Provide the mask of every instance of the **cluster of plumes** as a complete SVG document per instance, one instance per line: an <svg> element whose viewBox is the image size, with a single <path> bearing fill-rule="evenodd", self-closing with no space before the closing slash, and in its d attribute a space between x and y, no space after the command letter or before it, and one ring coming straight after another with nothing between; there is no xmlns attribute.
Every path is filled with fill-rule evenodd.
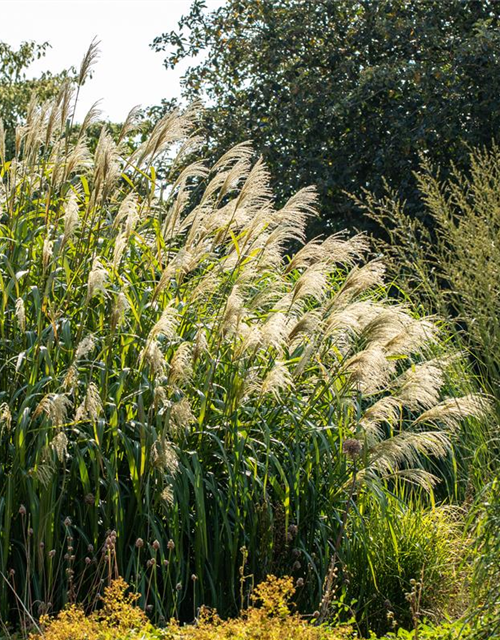
<svg viewBox="0 0 500 640"><path fill-rule="evenodd" d="M367 237L339 234L305 243L307 221L315 212L315 189L303 188L281 208L275 207L263 161L253 162L253 150L247 142L230 149L212 168L198 160L182 168L200 141L190 133L197 109L169 114L158 122L148 139L126 158L124 141L134 128L135 112L129 116L117 141L103 128L93 157L86 145L86 131L98 113L93 109L72 141L63 135L72 93L68 84L52 106L32 107L18 141L19 158L12 164L0 207L9 213L9 195L18 180L31 176L38 186L45 179L53 192L60 193L60 204L47 217L46 234L38 248L44 270L55 283L65 278L61 265L71 263L81 279L70 282L84 291L84 315L102 313L98 337L74 327L80 337L59 383L42 398L33 417L45 416L59 433L69 424L97 420L105 414L106 401L97 382L81 375L87 361L105 359L120 371L120 328L134 336L133 367L151 384L150 414L165 416L167 427L151 448L151 463L173 473L177 467L172 443L211 416L201 419L201 391L207 379L226 415L245 405L280 407L292 393L306 412L330 389L341 399L340 409L348 418L349 445L343 452L358 463L359 476L401 474L428 487L433 477L415 469L421 457L446 455L450 435L464 417L481 416L487 409L483 397L445 398L441 395L450 359L428 356L438 343L436 323L430 318L416 318L406 307L384 298L382 261L366 259L369 249ZM150 167L176 144L178 156L169 160L167 187L155 183ZM14 316L23 333L33 321L31 307L21 294L15 302ZM43 152L51 171L44 177L24 170ZM68 442L59 435L54 447L62 461ZM321 412L313 413L314 419L321 423ZM303 245L290 256L292 246Z"/></svg>

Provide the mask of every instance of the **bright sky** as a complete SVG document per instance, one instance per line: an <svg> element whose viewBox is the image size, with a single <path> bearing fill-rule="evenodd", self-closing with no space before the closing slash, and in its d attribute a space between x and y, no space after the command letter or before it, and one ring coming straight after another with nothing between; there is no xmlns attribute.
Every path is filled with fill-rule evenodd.
<svg viewBox="0 0 500 640"><path fill-rule="evenodd" d="M92 79L83 87L77 115L80 119L95 101L102 100L100 107L104 116L113 121L123 121L130 109L139 103L144 106L158 104L162 98L171 98L179 95L179 80L183 69L167 70L163 65L164 54L153 52L149 46L155 37L176 28L179 18L189 10L192 0L0 0L0 40L14 47L27 40L48 41L52 47L43 58L31 65L30 76L44 70L56 72L73 65L78 68L81 60L93 38L97 36L100 41L101 54ZM223 4L225 0L206 0L207 9L214 9Z"/></svg>

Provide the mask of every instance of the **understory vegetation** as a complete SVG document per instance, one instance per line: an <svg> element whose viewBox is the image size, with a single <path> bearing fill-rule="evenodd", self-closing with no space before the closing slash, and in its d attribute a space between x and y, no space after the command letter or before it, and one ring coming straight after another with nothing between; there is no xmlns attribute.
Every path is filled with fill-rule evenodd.
<svg viewBox="0 0 500 640"><path fill-rule="evenodd" d="M482 213L497 214L496 156L478 156L462 202L459 188L440 198L440 182L420 180L428 205L443 229L443 247L458 252L477 278L436 253L435 262L451 268L427 279L429 291L441 291L450 307L434 307L406 273L416 262L408 251L397 276L392 261L374 252L368 236L339 233L306 241L308 223L318 215L314 187L301 189L279 208L274 201L268 170L248 143L240 143L209 163L202 156L198 105L164 114L139 142L135 110L115 135L103 127L95 146L87 140L98 113L93 108L80 126L71 126L75 102L97 54L93 44L76 80L66 81L52 102L31 102L24 122L13 135L0 125L0 619L3 632L49 640L143 638L210 640L217 638L337 640L360 637L451 639L495 637L500 625L498 528L500 497L496 475L498 458L495 344L485 343L490 307L474 296L484 276L497 286L494 252L471 261L462 238L474 232L455 223L455 204L467 206L468 220L482 220L476 253L494 228L483 223ZM378 219L392 201L368 199L366 205ZM390 221L408 224L396 203ZM12 156L3 140L16 139ZM487 304L498 302L492 285Z"/></svg>

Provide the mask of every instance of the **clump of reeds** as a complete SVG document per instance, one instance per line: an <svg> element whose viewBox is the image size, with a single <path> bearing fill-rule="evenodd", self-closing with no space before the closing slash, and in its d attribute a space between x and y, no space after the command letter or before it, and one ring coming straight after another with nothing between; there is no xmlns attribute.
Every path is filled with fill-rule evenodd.
<svg viewBox="0 0 500 640"><path fill-rule="evenodd" d="M112 579L111 563L95 562L88 549L101 549L105 530L114 532L103 557L113 554L113 567L142 594L141 605L153 615L191 617L201 602L216 606L223 613L239 608L241 548L246 547L250 574L290 573L304 585L297 597L305 604L318 602L325 572L334 553L341 557L339 525L350 504L382 500L386 492L406 482L429 491L441 478L437 458L452 469L451 446L464 418L484 416L487 403L478 395L456 396L448 381L449 357L444 357L435 320L415 316L410 309L387 298L382 262L367 260L367 238L340 234L304 244L306 223L315 212L315 189L302 189L281 208L275 207L265 166L245 143L230 150L212 167L201 160L185 165L200 142L195 132L196 108L164 116L131 155L124 142L134 127L133 114L116 141L104 126L94 153L87 147L86 130L95 116L94 110L77 130L67 126L73 103L72 87L67 84L53 103L31 106L27 121L17 132L16 157L2 159L0 170L0 614L5 620L16 611L55 609L90 590L95 581ZM160 161L167 165L166 177L159 181L155 168ZM346 440L358 442L356 456L347 455ZM295 254L286 254L291 241L304 245Z"/></svg>

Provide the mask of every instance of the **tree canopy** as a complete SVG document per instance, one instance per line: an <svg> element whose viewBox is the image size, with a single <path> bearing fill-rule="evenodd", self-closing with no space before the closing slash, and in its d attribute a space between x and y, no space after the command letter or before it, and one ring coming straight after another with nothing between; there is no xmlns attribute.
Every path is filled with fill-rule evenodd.
<svg viewBox="0 0 500 640"><path fill-rule="evenodd" d="M195 0L175 31L158 36L151 45L156 51L166 52L165 67L174 69L182 60L197 56L182 78L183 94L187 100L203 98L207 105L205 120L208 149L215 154L235 143L250 138L270 168L279 200L283 200L295 190L310 183L318 186L326 226L366 225L345 192L357 192L364 187L376 193L383 191L385 178L406 200L414 215L423 212L414 175L422 153L445 167L452 161L460 165L468 159L468 146L489 144L500 125L498 98L500 91L500 4L491 1L457 0L378 0L229 0L221 7L207 13L204 0Z"/></svg>

